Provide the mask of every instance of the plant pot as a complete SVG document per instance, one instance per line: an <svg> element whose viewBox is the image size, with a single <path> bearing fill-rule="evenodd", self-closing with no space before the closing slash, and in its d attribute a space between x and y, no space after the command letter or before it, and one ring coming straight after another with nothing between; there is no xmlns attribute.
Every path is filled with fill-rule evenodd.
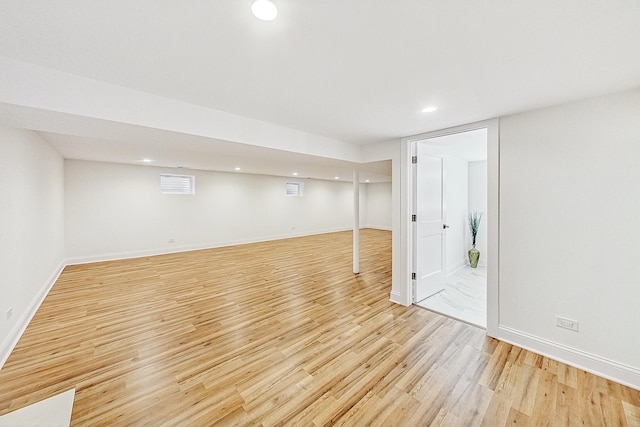
<svg viewBox="0 0 640 427"><path fill-rule="evenodd" d="M473 245L472 249L468 250L468 254L470 265L472 268L476 268L479 260L480 255L480 251L476 249L475 245Z"/></svg>

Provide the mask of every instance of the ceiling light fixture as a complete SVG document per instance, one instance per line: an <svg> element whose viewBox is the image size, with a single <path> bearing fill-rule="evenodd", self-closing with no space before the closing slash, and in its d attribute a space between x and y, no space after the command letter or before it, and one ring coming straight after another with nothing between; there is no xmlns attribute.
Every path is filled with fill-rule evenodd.
<svg viewBox="0 0 640 427"><path fill-rule="evenodd" d="M297 176L299 174L297 172L293 172L292 174L293 176Z"/></svg>
<svg viewBox="0 0 640 427"><path fill-rule="evenodd" d="M151 163L152 161L153 160L146 158L144 158L140 160L140 162L147 163Z"/></svg>
<svg viewBox="0 0 640 427"><path fill-rule="evenodd" d="M259 19L265 21L269 21L273 20L277 17L278 11L275 5L269 0L255 0L251 6L251 10L254 16Z"/></svg>
<svg viewBox="0 0 640 427"><path fill-rule="evenodd" d="M337 180L339 179L339 176L335 176L334 179Z"/></svg>
<svg viewBox="0 0 640 427"><path fill-rule="evenodd" d="M430 107L424 107L426 108L422 109L422 112L427 113L433 112L437 110L438 110L438 108L434 106L428 106Z"/></svg>
<svg viewBox="0 0 640 427"><path fill-rule="evenodd" d="M239 167L235 167L235 169L234 167L235 171L239 171L242 169Z"/></svg>

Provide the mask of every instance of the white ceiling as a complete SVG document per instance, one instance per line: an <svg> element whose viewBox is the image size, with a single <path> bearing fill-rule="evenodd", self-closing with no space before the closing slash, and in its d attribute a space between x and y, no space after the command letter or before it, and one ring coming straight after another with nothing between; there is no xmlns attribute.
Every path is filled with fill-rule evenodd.
<svg viewBox="0 0 640 427"><path fill-rule="evenodd" d="M640 2L636 0L538 0L529 3L510 0L465 1L407 0L274 0L280 14L273 22L258 21L250 13L250 0L216 0L185 2L157 0L111 0L103 3L80 0L0 0L0 56L257 120L353 144L364 145L640 86ZM109 140L64 137L73 131L55 128L56 135L44 133L66 157L86 157L89 145L108 158ZM174 136L175 163L181 160L178 134ZM439 105L439 110L428 115L419 111L427 105ZM122 138L131 150L143 142L133 138ZM96 153L93 160L104 159ZM54 132L41 126L38 130Z"/></svg>

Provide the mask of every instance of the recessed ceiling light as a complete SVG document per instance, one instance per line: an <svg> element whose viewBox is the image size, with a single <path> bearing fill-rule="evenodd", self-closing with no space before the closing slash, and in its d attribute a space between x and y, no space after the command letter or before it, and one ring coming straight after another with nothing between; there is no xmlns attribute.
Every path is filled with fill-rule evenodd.
<svg viewBox="0 0 640 427"><path fill-rule="evenodd" d="M365 182L368 183L371 181L368 179L366 179Z"/></svg>
<svg viewBox="0 0 640 427"><path fill-rule="evenodd" d="M337 180L339 179L339 176L335 176L334 179Z"/></svg>
<svg viewBox="0 0 640 427"><path fill-rule="evenodd" d="M138 161L141 161L139 162L147 163L151 163L153 160L152 159L144 158Z"/></svg>
<svg viewBox="0 0 640 427"><path fill-rule="evenodd" d="M242 169L240 167L236 167L234 168L236 171L240 171Z"/></svg>
<svg viewBox="0 0 640 427"><path fill-rule="evenodd" d="M297 176L299 174L297 172L293 172L292 174L293 176Z"/></svg>
<svg viewBox="0 0 640 427"><path fill-rule="evenodd" d="M265 21L269 21L274 20L277 16L278 12L276 7L271 1L267 0L255 0L251 6L251 10L255 17L261 20Z"/></svg>
<svg viewBox="0 0 640 427"><path fill-rule="evenodd" d="M437 110L438 108L434 106L430 106L422 109L422 112L427 113L433 112Z"/></svg>

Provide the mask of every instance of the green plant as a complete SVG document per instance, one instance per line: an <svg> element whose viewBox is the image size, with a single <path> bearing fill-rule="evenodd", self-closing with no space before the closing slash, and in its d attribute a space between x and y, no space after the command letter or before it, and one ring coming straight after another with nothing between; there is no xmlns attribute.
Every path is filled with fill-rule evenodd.
<svg viewBox="0 0 640 427"><path fill-rule="evenodd" d="M482 217L482 213L478 213L477 211L472 211L474 212L469 212L468 217L468 221L470 229L472 236L472 243L475 248L476 242L476 238L480 223Z"/></svg>

